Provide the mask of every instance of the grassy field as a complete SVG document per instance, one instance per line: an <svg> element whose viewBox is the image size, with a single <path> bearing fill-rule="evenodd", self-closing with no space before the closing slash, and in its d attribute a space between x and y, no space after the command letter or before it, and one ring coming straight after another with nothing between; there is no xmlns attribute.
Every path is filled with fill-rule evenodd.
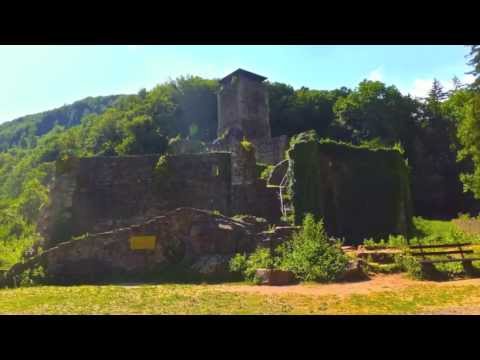
<svg viewBox="0 0 480 360"><path fill-rule="evenodd" d="M156 285L124 286L119 285L58 287L48 286L0 290L0 314L7 314L405 314L428 313L451 307L474 306L480 307L480 283L459 286L447 284L433 286L419 283L394 291L383 291L366 294L352 294L348 296L326 295L318 296L292 293L272 294L251 293L239 291L229 291L228 287L240 288L246 284L200 285L174 285L170 284Z"/></svg>
<svg viewBox="0 0 480 360"><path fill-rule="evenodd" d="M0 289L0 314L414 314L443 312L445 309L458 308L460 313L469 313L473 307L480 315L480 278L461 283L456 281L441 284L409 280L406 286L389 287L385 291L381 285L375 291L369 292L375 285L375 281L367 281L361 286L368 291L342 293L337 291L312 293L301 291L287 291L268 293L242 290L253 287L245 283L207 284L170 284L126 286L119 285L85 286L41 286L12 289ZM480 218L443 221L416 219L416 227L424 233L426 241L428 236L434 242L455 242L451 232L456 229L469 234L471 240L476 244L480 244ZM7 253L12 257L18 256L21 246L12 249L4 244L0 244L0 252ZM462 270L460 264L453 264L442 270L454 273ZM310 287L321 289L332 285L303 284L300 290ZM4 264L11 265L11 259L5 257ZM480 251L479 245L475 245L476 250ZM345 285L350 288L359 285Z"/></svg>

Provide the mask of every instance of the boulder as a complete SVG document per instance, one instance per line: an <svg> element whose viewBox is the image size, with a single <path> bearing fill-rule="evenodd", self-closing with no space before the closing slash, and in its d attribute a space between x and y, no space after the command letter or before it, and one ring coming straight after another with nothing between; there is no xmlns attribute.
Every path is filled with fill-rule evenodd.
<svg viewBox="0 0 480 360"><path fill-rule="evenodd" d="M276 285L278 286L283 285L287 285L292 283L295 281L295 277L294 273L290 271L285 271L276 269L270 270L272 269L257 269L255 275L262 285Z"/></svg>
<svg viewBox="0 0 480 360"><path fill-rule="evenodd" d="M201 257L197 260L190 266L190 270L199 275L203 277L212 278L223 278L229 276L229 261L231 258L231 256L219 255L208 255Z"/></svg>
<svg viewBox="0 0 480 360"><path fill-rule="evenodd" d="M361 260L350 260L347 266L347 268L339 280L344 281L358 281L367 280L369 276L365 273L364 268L364 261L360 259Z"/></svg>

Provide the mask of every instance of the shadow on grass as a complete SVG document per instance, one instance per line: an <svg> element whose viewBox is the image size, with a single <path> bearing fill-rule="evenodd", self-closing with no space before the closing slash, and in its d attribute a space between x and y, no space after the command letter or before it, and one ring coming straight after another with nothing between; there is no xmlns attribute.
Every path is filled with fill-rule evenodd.
<svg viewBox="0 0 480 360"><path fill-rule="evenodd" d="M226 283L236 283L245 281L240 275L230 273L216 276L203 276L198 274L177 270L170 270L166 271L137 274L106 274L100 277L85 276L81 277L55 278L45 278L39 285L75 286L84 285L123 285L127 284L132 285L158 285L162 284L179 285L221 284Z"/></svg>
<svg viewBox="0 0 480 360"><path fill-rule="evenodd" d="M454 280L461 280L479 278L480 276L480 268L470 265L464 265L464 271L457 273L453 273L446 271L442 271L438 269L433 265L423 270L422 278L417 280L422 280L438 282L446 282Z"/></svg>

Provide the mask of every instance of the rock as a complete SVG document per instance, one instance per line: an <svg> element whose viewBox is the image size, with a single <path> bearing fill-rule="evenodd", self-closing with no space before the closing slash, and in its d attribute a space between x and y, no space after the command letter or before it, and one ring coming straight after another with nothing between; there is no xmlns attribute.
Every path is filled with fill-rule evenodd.
<svg viewBox="0 0 480 360"><path fill-rule="evenodd" d="M251 252L256 246L255 225L242 223L225 216L216 215L209 211L191 208L179 208L160 216L154 217L139 224L102 233L88 234L81 238L61 243L22 263L14 265L6 274L7 282L12 283L21 272L41 265L48 274L49 280L75 283L99 281L117 276L133 276L141 279L144 274L157 273L170 265L183 266L186 271L191 263L201 274L221 274L227 270L228 259L236 253ZM141 244L145 237L154 238L153 247L137 247L133 246L135 238Z"/></svg>
<svg viewBox="0 0 480 360"><path fill-rule="evenodd" d="M367 280L369 276L365 273L364 268L363 269L364 264L363 260L350 260L349 262L346 270L339 280L346 281L356 281Z"/></svg>
<svg viewBox="0 0 480 360"><path fill-rule="evenodd" d="M256 269L256 276L260 281L261 284L266 285L287 285L293 283L295 279L294 273L290 271L285 271L276 269L272 270L268 269Z"/></svg>
<svg viewBox="0 0 480 360"><path fill-rule="evenodd" d="M193 272L206 277L213 278L220 278L225 277L229 275L229 264L230 256L220 255L208 255L200 258L192 264L190 268Z"/></svg>
<svg viewBox="0 0 480 360"><path fill-rule="evenodd" d="M266 219L259 217L258 217L251 215L238 215L234 217L234 219L239 221L240 222L252 225L254 226L254 231L257 233L267 230L269 224Z"/></svg>

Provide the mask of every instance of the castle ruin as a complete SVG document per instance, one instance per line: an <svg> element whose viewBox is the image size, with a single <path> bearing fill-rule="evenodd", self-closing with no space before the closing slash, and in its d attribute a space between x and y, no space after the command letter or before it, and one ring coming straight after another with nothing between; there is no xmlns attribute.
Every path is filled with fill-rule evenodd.
<svg viewBox="0 0 480 360"><path fill-rule="evenodd" d="M218 93L218 137L202 152L189 150L188 146L182 151L162 157L163 168L159 170L159 155L151 155L68 159L66 163L58 162L55 181L51 190L51 202L42 215L39 227L47 248L72 237L101 232L142 223L151 218L182 207L190 207L218 212L227 216L246 214L264 218L271 224L281 224L287 215L289 205L298 225L305 211L313 212L325 219L333 219L326 226L334 235L357 234L356 229L362 227L342 219L345 212L355 212L359 204L365 204L361 211L364 215L374 213L374 209L368 210L371 199L376 198L378 210L388 203L395 203L391 221L383 222L382 233L405 232L411 216L408 210L410 200L403 180L395 181L396 173L404 174L404 165L399 154L391 154L397 164L396 172L379 169L375 175L370 169L367 173L348 161L364 153L359 150L340 144L336 147L342 158L327 153L325 145L316 145L317 141L307 140L312 151L300 155L293 151L288 161L284 161L289 140L286 136L271 137L268 95L264 77L239 68L221 80L221 87ZM379 179L385 184L391 184L382 194L397 192L404 194L397 198L365 193L366 185L358 190L358 201L351 204L341 196L351 193L352 186L343 186L346 180L362 178L365 184L374 183ZM269 184L259 176L259 163L273 165L281 163L273 173L276 183ZM368 166L378 164L383 155L366 150L365 161ZM362 236L373 235L380 224L373 223L361 231ZM294 192L288 196L292 204L285 204L285 191L289 183ZM330 178L339 180L330 189L323 185L323 181ZM320 168L315 164L323 164L328 156L328 166Z"/></svg>

